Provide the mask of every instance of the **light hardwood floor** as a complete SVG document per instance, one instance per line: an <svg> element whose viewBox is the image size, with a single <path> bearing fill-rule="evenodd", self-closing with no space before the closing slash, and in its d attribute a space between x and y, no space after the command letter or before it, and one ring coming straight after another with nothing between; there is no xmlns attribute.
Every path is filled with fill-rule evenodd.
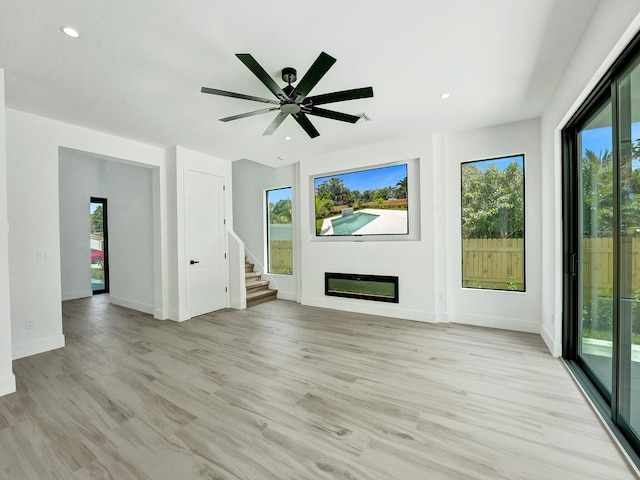
<svg viewBox="0 0 640 480"><path fill-rule="evenodd" d="M288 479L398 480L411 479L625 479L634 478L560 361L550 356L539 336L456 325L435 325L307 307L284 301L265 303L244 311L224 310L179 324L154 320L149 316L109 304L106 295L63 303L65 348L13 362L19 391L0 399L0 479L150 479L154 480L225 479L279 480Z"/></svg>

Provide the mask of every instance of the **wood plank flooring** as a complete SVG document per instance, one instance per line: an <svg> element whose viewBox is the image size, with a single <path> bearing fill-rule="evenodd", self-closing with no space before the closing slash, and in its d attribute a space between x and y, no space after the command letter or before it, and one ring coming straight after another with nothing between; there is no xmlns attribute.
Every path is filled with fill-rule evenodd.
<svg viewBox="0 0 640 480"><path fill-rule="evenodd" d="M559 360L550 356L539 336L457 325L435 325L307 307L280 300L262 304L244 311L224 310L179 324L154 320L150 316L109 304L107 295L63 303L65 348L13 362L19 391L0 399L0 479L42 479L263 480L304 479L382 480L445 479L629 479L634 477Z"/></svg>

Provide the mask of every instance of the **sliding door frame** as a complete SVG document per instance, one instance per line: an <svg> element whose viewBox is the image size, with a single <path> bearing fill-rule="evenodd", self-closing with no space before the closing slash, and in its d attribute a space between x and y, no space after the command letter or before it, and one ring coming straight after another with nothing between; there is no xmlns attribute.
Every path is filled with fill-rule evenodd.
<svg viewBox="0 0 640 480"><path fill-rule="evenodd" d="M620 117L618 91L619 79L634 66L640 64L640 35L637 35L596 86L566 125L562 132L563 238L563 357L581 385L633 462L640 468L640 432L635 432L620 414L620 378L622 370L620 350L621 331L619 306L621 265L620 244L620 136L619 127ZM581 193L579 186L581 154L579 150L578 134L592 115L605 105L610 100L612 112L613 176L613 217L612 221L613 241L613 310L612 381L610 394L579 354L581 313L579 301L580 275L580 246L581 232L578 212L582 202Z"/></svg>

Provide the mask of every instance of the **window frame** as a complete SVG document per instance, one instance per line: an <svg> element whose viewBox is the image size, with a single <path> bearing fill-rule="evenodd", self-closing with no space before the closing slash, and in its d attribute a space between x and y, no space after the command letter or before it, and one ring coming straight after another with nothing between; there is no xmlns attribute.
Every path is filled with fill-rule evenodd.
<svg viewBox="0 0 640 480"><path fill-rule="evenodd" d="M284 187L267 188L264 192L264 212L265 218L263 223L265 230L264 235L265 241L264 246L265 250L264 254L265 262L265 270L268 275L279 275L292 276L294 273L293 266L293 224L294 212L293 199L293 186L282 186ZM271 238L269 202L269 193L280 190L290 190L291 210L291 242L292 246L291 259L291 273L273 272L271 270L271 260L270 256L271 246Z"/></svg>
<svg viewBox="0 0 640 480"><path fill-rule="evenodd" d="M527 292L527 244L526 235L527 237L526 221L527 217L526 212L526 157L526 153L515 153L513 154L467 161L460 163L460 250L461 254L460 263L461 274L460 281L461 288L467 290L472 290L501 292L505 292L517 294L523 294ZM497 288L487 288L464 285L464 242L465 238L463 232L463 206L464 202L463 187L463 167L475 163L496 161L520 157L522 162L522 223L523 241L522 252L523 256L522 261L522 268L523 274L522 289Z"/></svg>

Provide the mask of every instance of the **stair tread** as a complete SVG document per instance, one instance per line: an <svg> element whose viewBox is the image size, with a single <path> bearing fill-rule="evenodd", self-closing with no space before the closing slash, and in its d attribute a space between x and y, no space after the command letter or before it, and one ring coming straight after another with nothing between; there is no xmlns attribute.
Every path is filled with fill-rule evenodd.
<svg viewBox="0 0 640 480"><path fill-rule="evenodd" d="M265 289L249 293L247 293L247 297L246 295L247 300L263 297L270 296L276 296L277 294L277 290L269 289Z"/></svg>
<svg viewBox="0 0 640 480"><path fill-rule="evenodd" d="M245 284L247 289L250 288L254 288L260 286L268 285L270 281L266 280L254 280L256 281L248 282Z"/></svg>

